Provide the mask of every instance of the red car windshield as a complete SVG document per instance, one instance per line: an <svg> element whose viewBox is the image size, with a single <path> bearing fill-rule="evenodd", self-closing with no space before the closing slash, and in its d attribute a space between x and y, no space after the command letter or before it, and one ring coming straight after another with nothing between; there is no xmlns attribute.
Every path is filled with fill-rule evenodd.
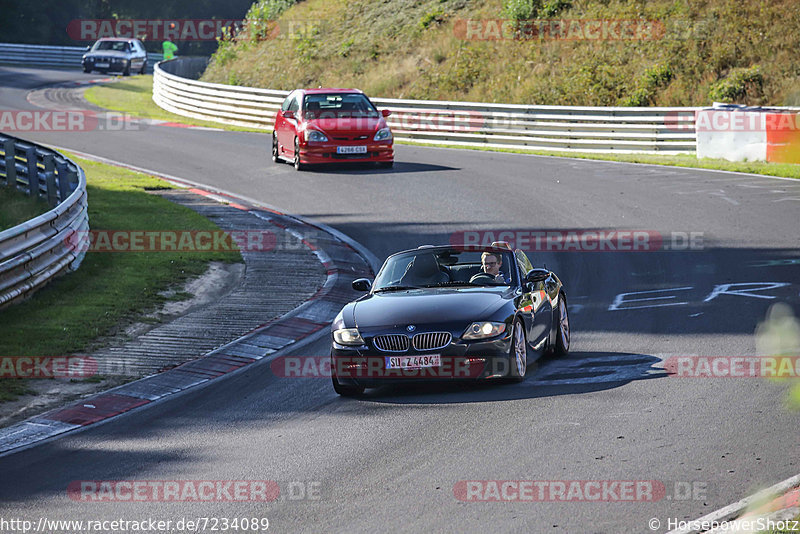
<svg viewBox="0 0 800 534"><path fill-rule="evenodd" d="M307 119L326 118L369 117L379 117L378 111L364 95L357 93L333 93L331 94L309 94L304 97L303 106L304 114Z"/></svg>

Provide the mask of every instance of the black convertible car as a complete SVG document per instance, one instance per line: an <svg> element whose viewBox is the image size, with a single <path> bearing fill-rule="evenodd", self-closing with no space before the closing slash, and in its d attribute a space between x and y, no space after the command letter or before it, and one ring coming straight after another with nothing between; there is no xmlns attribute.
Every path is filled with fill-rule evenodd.
<svg viewBox="0 0 800 534"><path fill-rule="evenodd" d="M529 348L562 355L569 351L570 334L565 289L555 274L545 269L535 269L524 252L511 250L505 243L493 243L491 247L459 246L424 246L388 257L373 283L364 278L353 281L353 288L368 294L346 305L332 323L331 376L337 394L349 396L362 394L364 389L398 381L505 378L516 381L523 380L527 369Z"/></svg>

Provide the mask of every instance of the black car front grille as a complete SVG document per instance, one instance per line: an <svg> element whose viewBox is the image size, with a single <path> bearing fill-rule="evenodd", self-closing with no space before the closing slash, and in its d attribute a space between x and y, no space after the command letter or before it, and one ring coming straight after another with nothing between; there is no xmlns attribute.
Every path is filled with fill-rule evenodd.
<svg viewBox="0 0 800 534"><path fill-rule="evenodd" d="M431 332L429 333L420 333L415 335L413 339L413 345L415 349L420 351L427 350L435 350L443 348L450 344L452 337L449 332Z"/></svg>
<svg viewBox="0 0 800 534"><path fill-rule="evenodd" d="M383 335L375 336L373 341L375 346L380 350L386 352L406 352L409 347L409 338L403 334L389 334L387 335Z"/></svg>

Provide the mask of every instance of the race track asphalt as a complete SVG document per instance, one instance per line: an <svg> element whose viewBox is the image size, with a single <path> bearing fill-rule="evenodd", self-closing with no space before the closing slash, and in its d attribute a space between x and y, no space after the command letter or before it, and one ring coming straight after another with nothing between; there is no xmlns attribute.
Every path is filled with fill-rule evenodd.
<svg viewBox="0 0 800 534"><path fill-rule="evenodd" d="M111 422L0 459L0 516L29 519L172 519L206 517L267 517L277 532L649 532L648 519L659 518L664 533L668 518L693 519L800 472L800 413L785 409L787 383L750 378L677 378L664 375L662 359L674 356L755 356L754 330L772 304L786 302L800 315L800 181L688 169L398 145L393 170L354 166L301 172L269 160L269 135L154 126L130 131L20 132L15 135L210 185L327 224L357 240L381 259L399 249L447 242L464 232L512 230L647 231L680 245L685 235L696 233L694 250L529 252L533 263L556 271L568 289L573 337L571 354L565 360L544 359L523 383L514 385L385 387L356 400L338 398L327 379L279 379L265 364ZM72 480L275 480L285 496L275 503L75 502L65 491ZM466 480L630 480L663 482L667 494L655 501L613 502L460 502L453 487ZM37 109L26 101L28 91L51 83L97 78L80 72L0 67L0 110ZM327 355L329 343L324 338L296 351L303 355ZM318 498L296 498L302 488L318 490ZM697 490L688 498L681 492L688 486Z"/></svg>

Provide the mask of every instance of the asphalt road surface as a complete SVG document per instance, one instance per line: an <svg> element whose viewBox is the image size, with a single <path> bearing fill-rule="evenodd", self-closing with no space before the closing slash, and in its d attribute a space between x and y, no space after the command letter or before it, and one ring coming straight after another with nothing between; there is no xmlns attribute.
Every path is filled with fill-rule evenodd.
<svg viewBox="0 0 800 534"><path fill-rule="evenodd" d="M263 364L173 399L0 460L0 516L8 518L172 520L204 518L269 518L271 532L650 532L648 520L658 517L663 533L670 518L693 519L800 472L800 414L784 407L788 384L753 378L681 378L665 376L662 360L676 356L755 356L754 332L772 304L786 302L800 315L800 182L715 172L473 151L397 146L395 169L352 166L299 173L269 159L269 135L153 126L133 131L19 132L19 136L197 181L331 225L360 242L381 259L400 249L513 230L522 238L534 231L641 231L654 251L530 251L533 264L555 270L567 286L573 335L571 355L563 360L543 359L523 383L514 385L385 387L354 400L338 398L327 379L279 379ZM142 480L266 480L278 482L282 496L277 502L78 502L66 490L74 480ZM598 501L501 502L465 502L456 498L465 482L490 480L583 481L656 481L657 495L618 503L613 493ZM25 100L29 90L56 82L97 78L80 72L0 68L0 110L36 109ZM296 350L301 355L327 355L329 343L324 338ZM491 497L485 482L471 499Z"/></svg>

